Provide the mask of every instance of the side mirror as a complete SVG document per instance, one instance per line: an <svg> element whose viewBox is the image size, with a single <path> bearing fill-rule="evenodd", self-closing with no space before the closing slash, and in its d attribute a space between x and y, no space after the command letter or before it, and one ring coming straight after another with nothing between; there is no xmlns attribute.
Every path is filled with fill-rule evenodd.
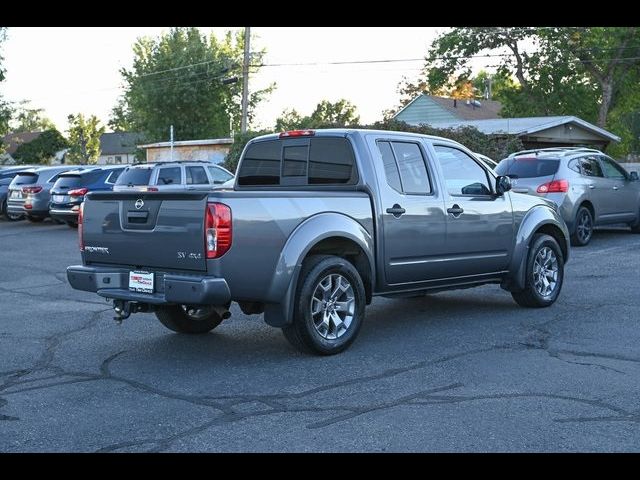
<svg viewBox="0 0 640 480"><path fill-rule="evenodd" d="M629 174L629 179L632 181L638 181L639 179L638 172L636 171L631 171Z"/></svg>
<svg viewBox="0 0 640 480"><path fill-rule="evenodd" d="M501 196L512 188L512 183L510 177L501 175L497 177L496 184L496 190L497 194Z"/></svg>

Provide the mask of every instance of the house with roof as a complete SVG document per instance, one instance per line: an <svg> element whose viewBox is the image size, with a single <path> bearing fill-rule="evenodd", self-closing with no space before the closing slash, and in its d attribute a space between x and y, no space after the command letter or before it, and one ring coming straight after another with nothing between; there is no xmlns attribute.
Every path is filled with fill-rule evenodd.
<svg viewBox="0 0 640 480"><path fill-rule="evenodd" d="M17 163L13 156L20 145L31 142L40 136L42 132L23 132L19 133L10 133L1 138L2 150L4 151L0 155L0 165L13 165Z"/></svg>
<svg viewBox="0 0 640 480"><path fill-rule="evenodd" d="M436 128L455 128L465 126L471 126L486 134L498 135L505 134L518 136L526 149L567 146L592 146L603 150L612 142L620 142L620 137L606 130L577 117L569 115L561 116L506 118L500 117L501 103L493 100L463 100L420 94L394 115L394 119L413 125L427 124Z"/></svg>
<svg viewBox="0 0 640 480"><path fill-rule="evenodd" d="M101 134L100 141L100 146L101 152L96 164L130 164L136 162L135 152L137 148L137 144L142 141L142 135L138 133L128 132L110 132Z"/></svg>

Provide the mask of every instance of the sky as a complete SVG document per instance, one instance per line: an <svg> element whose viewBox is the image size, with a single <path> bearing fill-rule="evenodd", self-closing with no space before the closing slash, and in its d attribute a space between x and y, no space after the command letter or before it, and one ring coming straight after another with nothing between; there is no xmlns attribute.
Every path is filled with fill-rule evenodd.
<svg viewBox="0 0 640 480"><path fill-rule="evenodd" d="M418 75L429 44L444 28L422 27L252 27L252 48L266 49L265 63L317 63L321 65L264 67L250 78L249 90L262 88L276 82L276 90L257 107L254 128L271 127L284 109L293 108L303 115L309 115L322 99L334 101L344 98L355 104L363 122L368 123L381 119L383 110L397 106L399 98L396 88L404 75L412 79ZM67 115L73 113L96 114L106 125L111 110L122 91L121 68L130 66L133 59L132 45L139 36L157 36L170 27L14 27L8 29L8 37L2 48L7 77L0 87L5 99L12 101L29 100L31 108L43 108L45 113L62 131L67 128ZM334 65L321 64L331 62L389 59L417 59L404 62ZM203 32L213 32L220 38L228 28L200 27Z"/></svg>

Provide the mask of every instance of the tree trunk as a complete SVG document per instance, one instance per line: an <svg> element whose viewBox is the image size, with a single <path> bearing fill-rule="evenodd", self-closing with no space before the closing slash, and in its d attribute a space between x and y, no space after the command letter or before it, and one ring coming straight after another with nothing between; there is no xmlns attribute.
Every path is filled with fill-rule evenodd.
<svg viewBox="0 0 640 480"><path fill-rule="evenodd" d="M601 83L602 89L602 101L600 105L599 110L597 125L602 128L604 128L606 124L608 113L611 107L613 98L613 80L610 76L606 78L602 79Z"/></svg>

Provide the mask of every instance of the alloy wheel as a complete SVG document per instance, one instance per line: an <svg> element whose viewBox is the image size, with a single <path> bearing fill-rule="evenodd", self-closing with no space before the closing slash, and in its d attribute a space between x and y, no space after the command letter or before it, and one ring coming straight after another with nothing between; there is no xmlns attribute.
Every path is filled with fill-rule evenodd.
<svg viewBox="0 0 640 480"><path fill-rule="evenodd" d="M537 292L543 297L547 297L551 296L557 287L558 283L559 268L557 256L553 250L548 247L543 247L537 254L535 258L533 271L534 285Z"/></svg>
<svg viewBox="0 0 640 480"><path fill-rule="evenodd" d="M355 308L355 295L353 287L347 278L339 274L330 274L323 278L317 285L311 298L311 314L315 329L319 335L328 340L335 340L346 333L354 318Z"/></svg>

